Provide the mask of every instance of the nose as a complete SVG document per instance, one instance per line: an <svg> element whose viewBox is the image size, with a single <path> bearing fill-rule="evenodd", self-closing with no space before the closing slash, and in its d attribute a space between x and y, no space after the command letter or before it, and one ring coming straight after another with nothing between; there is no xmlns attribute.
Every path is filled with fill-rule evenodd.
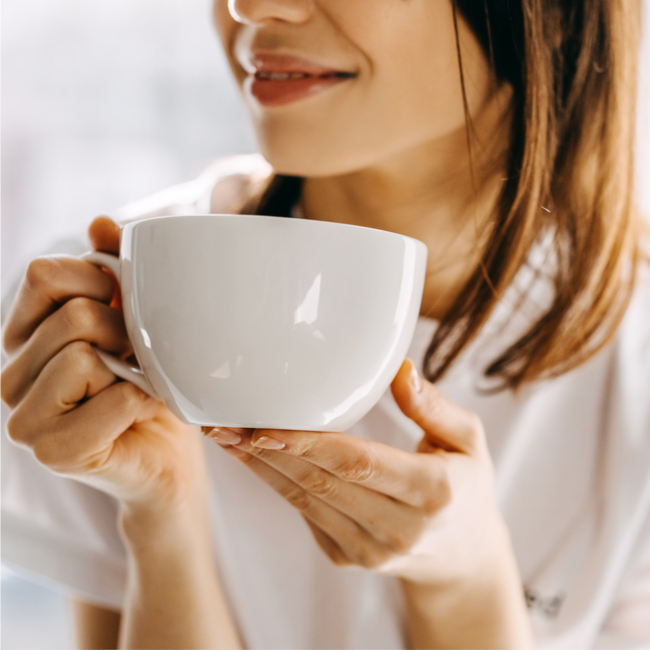
<svg viewBox="0 0 650 650"><path fill-rule="evenodd" d="M292 23L302 23L307 21L313 12L313 0L228 0L228 8L233 19L243 24L258 24L267 21L275 20Z"/></svg>

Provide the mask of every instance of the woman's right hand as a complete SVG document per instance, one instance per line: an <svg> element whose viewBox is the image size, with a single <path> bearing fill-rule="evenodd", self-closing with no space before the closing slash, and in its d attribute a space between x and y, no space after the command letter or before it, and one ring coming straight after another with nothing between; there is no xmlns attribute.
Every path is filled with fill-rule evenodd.
<svg viewBox="0 0 650 650"><path fill-rule="evenodd" d="M201 446L195 430L177 419L166 406L150 397L129 382L119 381L97 356L95 346L124 358L131 353L121 310L111 306L116 284L109 275L91 263L70 256L51 256L36 259L30 265L5 326L4 347L9 359L2 373L2 398L13 411L7 425L9 435L13 441L32 450L37 460L55 472L78 479L133 505L164 509L191 498L204 475ZM108 218L100 217L92 223L89 232L94 248L117 255L119 247L119 227Z"/></svg>

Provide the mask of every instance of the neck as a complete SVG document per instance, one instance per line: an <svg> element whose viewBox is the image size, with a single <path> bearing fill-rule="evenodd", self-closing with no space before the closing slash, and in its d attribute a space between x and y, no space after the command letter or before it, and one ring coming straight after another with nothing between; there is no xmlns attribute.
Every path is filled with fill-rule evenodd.
<svg viewBox="0 0 650 650"><path fill-rule="evenodd" d="M416 238L427 244L429 251L427 273L421 314L438 319L442 318L477 265L489 231L490 217L502 183L504 153L507 147L507 122L504 118L503 106L507 106L507 98L497 91L474 119L471 164L465 127L436 140L397 154L370 167L340 176L305 179L302 196L302 206L306 218L344 223L386 230Z"/></svg>

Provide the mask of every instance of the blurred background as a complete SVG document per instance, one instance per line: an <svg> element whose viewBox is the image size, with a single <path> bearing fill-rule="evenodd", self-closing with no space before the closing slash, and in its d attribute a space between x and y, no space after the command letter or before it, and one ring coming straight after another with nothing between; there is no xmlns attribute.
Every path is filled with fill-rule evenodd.
<svg viewBox="0 0 650 650"><path fill-rule="evenodd" d="M2 269L5 279L26 256L31 256L58 235L83 230L91 218L195 175L212 159L227 154L255 151L255 145L239 96L230 76L211 22L211 1L205 0L2 0L2 157Z"/></svg>
<svg viewBox="0 0 650 650"><path fill-rule="evenodd" d="M27 261L57 239L84 231L89 221L98 214L109 213L120 205L196 175L210 160L224 155L256 151L253 135L212 27L209 0L2 0L2 275L5 286ZM3 566L2 575L2 648L73 648L65 597L52 585L42 585ZM650 216L650 0L643 0L645 37L642 64L638 140L639 201Z"/></svg>

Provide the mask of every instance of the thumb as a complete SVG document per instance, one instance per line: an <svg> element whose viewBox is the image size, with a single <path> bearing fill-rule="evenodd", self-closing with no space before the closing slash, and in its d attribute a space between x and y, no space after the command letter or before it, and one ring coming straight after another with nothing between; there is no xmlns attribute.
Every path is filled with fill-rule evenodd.
<svg viewBox="0 0 650 650"><path fill-rule="evenodd" d="M424 431L424 438L417 451L430 452L439 447L448 451L466 453L472 455L478 454L485 449L485 442L483 428L479 418L473 413L462 408L447 398L432 384L420 376L412 360L406 358L391 385L391 390L397 404L404 414L418 424Z"/></svg>
<svg viewBox="0 0 650 650"><path fill-rule="evenodd" d="M88 233L91 244L94 250L115 254L119 254L120 240L120 226L107 216L99 216L93 220L88 229Z"/></svg>
<svg viewBox="0 0 650 650"><path fill-rule="evenodd" d="M92 247L95 251L99 251L119 255L120 243L120 228L116 222L106 216L98 216L91 223L88 230L88 234ZM118 281L110 270L106 269L105 272L115 280L115 291L110 306L122 310L122 305L121 292Z"/></svg>

